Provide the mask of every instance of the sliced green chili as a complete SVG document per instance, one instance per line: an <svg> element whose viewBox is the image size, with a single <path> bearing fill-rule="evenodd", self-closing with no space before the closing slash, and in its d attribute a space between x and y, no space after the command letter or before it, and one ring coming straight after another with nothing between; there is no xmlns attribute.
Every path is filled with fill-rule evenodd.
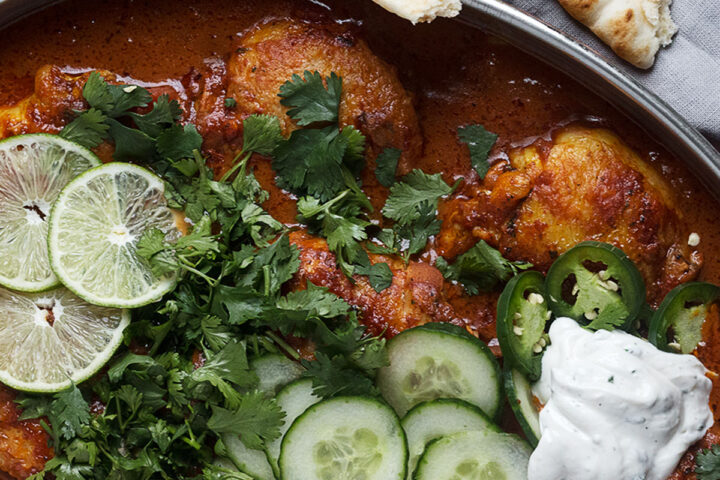
<svg viewBox="0 0 720 480"><path fill-rule="evenodd" d="M644 305L646 293L644 281L634 263L618 248L608 244L594 241L586 241L569 250L559 257L549 269L545 284L550 309L556 317L570 317L591 329L608 329L621 328L628 331L632 328Z"/></svg>
<svg viewBox="0 0 720 480"><path fill-rule="evenodd" d="M537 271L528 271L516 276L508 282L498 302L497 327L498 338L505 362L523 373L532 380L538 379L541 371L541 362L542 352L549 341L544 328L551 317L544 289L544 276Z"/></svg>
<svg viewBox="0 0 720 480"><path fill-rule="evenodd" d="M665 298L651 320L649 331L649 341L662 350L678 352L687 354L693 352L702 340L702 328L707 316L710 305L720 299L720 287L707 283L695 282L680 285L670 292Z"/></svg>

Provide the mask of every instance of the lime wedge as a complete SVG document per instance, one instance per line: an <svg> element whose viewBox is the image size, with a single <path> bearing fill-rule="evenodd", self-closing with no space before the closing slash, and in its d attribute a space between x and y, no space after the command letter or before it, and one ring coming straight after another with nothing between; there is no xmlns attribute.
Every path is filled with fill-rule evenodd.
<svg viewBox="0 0 720 480"><path fill-rule="evenodd" d="M62 390L91 376L107 362L121 342L123 331L129 322L129 313L123 310L94 306L83 301L63 287L42 293L20 293L0 288L0 352L0 381L14 389L36 392L53 392Z"/></svg>
<svg viewBox="0 0 720 480"><path fill-rule="evenodd" d="M93 304L110 307L125 308L139 307L158 300L175 286L176 275L169 275L158 278L152 272L147 262L137 255L136 244L146 230L156 228L164 232L169 241L177 239L180 234L176 226L173 213L166 205L163 181L146 169L126 163L114 162L87 171L68 184L62 191L52 209L49 221L48 245L51 267L62 283L80 297Z"/></svg>
<svg viewBox="0 0 720 480"><path fill-rule="evenodd" d="M99 159L90 151L81 146L55 135L43 134L33 134L13 137L0 141L0 285L14 290L35 292L46 290L58 285L58 280L51 270L47 254L47 219L51 206L64 186L82 172L100 164Z"/></svg>

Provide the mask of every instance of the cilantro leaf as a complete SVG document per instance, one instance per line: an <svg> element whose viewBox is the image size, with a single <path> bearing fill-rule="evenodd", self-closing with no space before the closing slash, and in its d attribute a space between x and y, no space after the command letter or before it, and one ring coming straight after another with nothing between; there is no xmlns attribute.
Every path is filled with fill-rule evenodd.
<svg viewBox="0 0 720 480"><path fill-rule="evenodd" d="M220 252L220 246L215 235L211 231L211 219L206 215L201 217L190 234L181 237L174 243L168 242L164 233L156 228L146 230L137 242L137 254L148 262L154 274L158 276L166 275L182 269L195 273L199 273L193 266L201 259L211 257Z"/></svg>
<svg viewBox="0 0 720 480"><path fill-rule="evenodd" d="M489 170L488 156L498 137L496 134L489 132L481 125L475 124L458 128L457 133L460 140L468 146L470 153L472 166L478 174L482 181Z"/></svg>
<svg viewBox="0 0 720 480"><path fill-rule="evenodd" d="M254 152L263 155L270 155L281 141L285 140L284 139L278 118L274 116L254 114L246 118L243 122L243 153Z"/></svg>
<svg viewBox="0 0 720 480"><path fill-rule="evenodd" d="M274 440L280 436L280 428L284 423L285 414L272 398L268 398L261 392L255 391L242 396L238 407L232 410L216 406L212 407L212 415L208 421L208 428L219 434L227 433L239 435L241 440L250 449L261 449L266 442Z"/></svg>
<svg viewBox="0 0 720 480"><path fill-rule="evenodd" d="M443 274L445 278L462 284L469 295L476 295L482 291L486 292L494 290L502 283L507 281L511 276L516 275L519 271L531 268L532 264L525 262L515 262L505 259L500 252L481 240L469 250L458 257L453 264L449 264L442 256L436 260L436 266Z"/></svg>
<svg viewBox="0 0 720 480"><path fill-rule="evenodd" d="M300 221L309 225L312 231L321 233L327 240L329 249L335 254L337 263L346 275L351 276L354 272L353 265L362 251L361 242L368 238L365 228L371 224L361 216L362 208L367 198L361 193L359 194L346 190L330 201L323 203L313 197L303 197L297 203Z"/></svg>
<svg viewBox="0 0 720 480"><path fill-rule="evenodd" d="M699 453L698 453L695 460L695 467L694 471L698 479L699 480L720 480L720 445L712 445L712 448L704 449Z"/></svg>
<svg viewBox="0 0 720 480"><path fill-rule="evenodd" d="M50 412L51 423L58 429L61 436L67 439L71 438L79 432L82 426L88 423L90 419L90 409L77 386L73 385L67 390L57 393L54 397Z"/></svg>
<svg viewBox="0 0 720 480"><path fill-rule="evenodd" d="M386 187L391 187L395 182L395 174L402 151L394 148L386 148L380 153L376 159L377 166L375 170L375 174L380 184Z"/></svg>
<svg viewBox="0 0 720 480"><path fill-rule="evenodd" d="M175 161L193 157L193 152L200 149L202 142L202 138L193 124L186 124L185 126L173 125L159 133L156 140L156 147L159 155L163 158Z"/></svg>
<svg viewBox="0 0 720 480"><path fill-rule="evenodd" d="M457 181L453 187L446 184L440 174L429 175L417 169L404 177L401 182L392 185L389 196L382 211L385 216L395 221L391 232L381 232L384 238L377 237L385 246L386 252L403 251L406 262L410 255L420 252L425 246L430 236L437 234L440 230L440 222L436 217L436 211L440 198L453 192L462 180Z"/></svg>
<svg viewBox="0 0 720 480"><path fill-rule="evenodd" d="M293 74L290 81L288 81L281 86L279 94L281 98L280 103L285 106L291 107L287 113L290 117L297 121L299 126L306 126L318 122L324 122L337 123L342 85L342 79L334 73L325 78L327 89L319 72L304 71L304 79L297 74Z"/></svg>
<svg viewBox="0 0 720 480"><path fill-rule="evenodd" d="M292 311L306 311L313 316L327 318L332 318L347 315L351 310L351 306L344 300L328 291L326 287L317 286L308 281L306 289L288 293L285 297L281 297L278 301L278 307L285 310Z"/></svg>
<svg viewBox="0 0 720 480"><path fill-rule="evenodd" d="M436 206L440 198L450 194L455 188L447 185L440 174L429 175L420 170L416 169L403 178L401 182L392 186L390 193L382 212L386 217L401 223L409 223L421 217L420 209L423 204Z"/></svg>
<svg viewBox="0 0 720 480"><path fill-rule="evenodd" d="M386 289L392 284L393 274L388 264L383 262L371 264L368 256L364 251L357 256L354 273L360 275L366 275L370 284L375 291L379 293Z"/></svg>
<svg viewBox="0 0 720 480"><path fill-rule="evenodd" d="M283 235L274 242L262 248L256 249L249 248L233 253L233 261L229 266L234 275L236 286L242 288L249 288L257 292L262 292L268 296L273 296L279 292L283 284L292 278L300 266L299 251L295 245L291 245L287 235Z"/></svg>
<svg viewBox="0 0 720 480"><path fill-rule="evenodd" d="M320 130L316 129L294 130L289 139L283 142L275 149L272 165L278 176L278 185L300 195L307 194L314 196L323 201L329 200L345 187L345 180L342 163L347 145L346 139L339 135L336 127L330 127Z"/></svg>
<svg viewBox="0 0 720 480"><path fill-rule="evenodd" d="M133 112L128 112L127 115L132 118L139 130L152 137L157 137L162 133L164 129L173 125L180 117L182 113L179 103L175 100L170 100L168 94L162 94L154 104L152 110L148 113L143 115Z"/></svg>
<svg viewBox="0 0 720 480"><path fill-rule="evenodd" d="M338 355L331 357L321 352L316 352L314 361L310 362L306 361L302 362L306 369L302 376L313 379L313 391L316 395L327 398L339 395L362 395L375 396L379 392L370 378L359 375L357 370L350 364L346 357Z"/></svg>
<svg viewBox="0 0 720 480"><path fill-rule="evenodd" d="M142 161L152 158L155 154L155 143L154 139L143 132L139 130L128 127L124 125L114 118L109 118L105 121L109 128L108 132L115 144L115 150L113 154L114 160L127 162L132 161Z"/></svg>
<svg viewBox="0 0 720 480"><path fill-rule="evenodd" d="M107 137L109 126L105 123L107 118L101 111L91 107L90 109L81 113L70 123L63 128L59 134L62 137L80 144L88 148L93 148L97 146Z"/></svg>
<svg viewBox="0 0 720 480"><path fill-rule="evenodd" d="M354 174L358 175L364 166L365 162L364 152L365 150L365 136L352 125L347 125L341 130L340 135L345 139L347 146L345 157L346 165L351 164L350 168Z"/></svg>
<svg viewBox="0 0 720 480"><path fill-rule="evenodd" d="M114 97L110 91L109 85L105 81L103 77L97 72L91 72L83 88L83 96L90 106L101 111L108 112L114 108Z"/></svg>

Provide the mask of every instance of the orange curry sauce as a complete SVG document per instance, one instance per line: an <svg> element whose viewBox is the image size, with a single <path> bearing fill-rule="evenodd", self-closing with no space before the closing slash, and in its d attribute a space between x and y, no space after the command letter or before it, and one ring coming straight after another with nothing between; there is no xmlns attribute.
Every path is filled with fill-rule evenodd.
<svg viewBox="0 0 720 480"><path fill-rule="evenodd" d="M502 159L509 146L524 145L573 120L602 125L616 132L674 186L686 222L701 235L704 266L699 279L720 284L720 224L718 204L685 169L680 160L672 158L644 132L572 80L510 46L452 20L439 19L431 24L414 26L381 10L368 0L331 1L332 12L319 1L303 0L125 0L101 2L71 0L38 13L0 32L0 105L10 105L32 93L35 71L46 63L80 69L100 68L143 81L167 83L181 91L183 77L194 67L200 70L206 57L225 56L233 50L241 32L265 17L332 18L353 25L377 55L396 67L401 81L413 97L424 138L423 156L416 166L429 173L441 172L450 182L470 172L468 149L456 139L457 126L477 122L501 136L492 154ZM272 195L265 207L278 219L293 224L296 206L290 197L273 186L273 174L267 162L255 162L258 177ZM707 346L700 348L698 355L709 369L720 373L720 329L715 321L706 328ZM693 452L687 455L673 479L692 478ZM717 419L720 412L720 386L715 387L711 403ZM387 192L375 192L374 205L381 205ZM701 444L714 443L717 424ZM486 319L474 328L494 328L493 319ZM28 424L28 433L38 431L37 424ZM13 421L16 417L4 415L0 421ZM457 311L462 312L462 305L455 305Z"/></svg>

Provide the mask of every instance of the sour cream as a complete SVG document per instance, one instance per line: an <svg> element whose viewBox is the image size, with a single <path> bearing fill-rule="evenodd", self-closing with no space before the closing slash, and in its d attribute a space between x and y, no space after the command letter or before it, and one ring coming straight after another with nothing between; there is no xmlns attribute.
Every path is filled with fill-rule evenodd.
<svg viewBox="0 0 720 480"><path fill-rule="evenodd" d="M709 405L711 382L705 375L707 369L693 356L662 352L646 341L621 331L587 331L571 319L559 318L553 322L549 332L551 343L543 357L541 378L532 391L545 406L540 413L541 439L529 462L529 480L665 480L670 475L689 446L701 438L714 422Z"/></svg>

